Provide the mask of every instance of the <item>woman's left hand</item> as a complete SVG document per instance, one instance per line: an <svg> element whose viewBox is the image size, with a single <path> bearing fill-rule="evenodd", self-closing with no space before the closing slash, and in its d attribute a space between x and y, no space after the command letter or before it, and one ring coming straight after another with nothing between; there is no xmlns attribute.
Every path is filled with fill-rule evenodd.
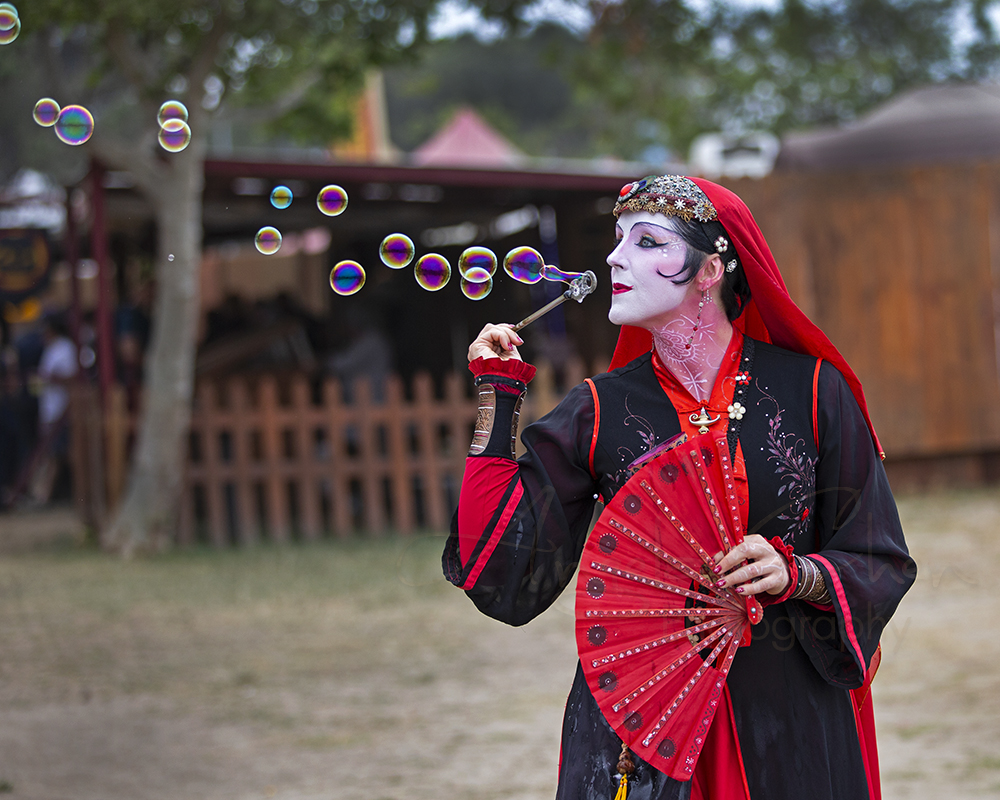
<svg viewBox="0 0 1000 800"><path fill-rule="evenodd" d="M784 557L762 536L754 534L747 537L727 554L716 556L717 562L715 573L718 577L717 588L736 587L740 594L753 595L765 592L772 595L780 595L787 589L790 581L790 570ZM750 563L739 566L744 560Z"/></svg>

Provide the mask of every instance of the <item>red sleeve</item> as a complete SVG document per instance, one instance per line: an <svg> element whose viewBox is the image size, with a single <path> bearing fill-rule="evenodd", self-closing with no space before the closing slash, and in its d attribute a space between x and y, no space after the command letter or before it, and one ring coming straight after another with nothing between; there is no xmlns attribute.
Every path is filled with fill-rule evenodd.
<svg viewBox="0 0 1000 800"><path fill-rule="evenodd" d="M483 613L512 625L521 625L545 611L571 580L592 518L599 485L589 471L588 457L594 424L594 407L587 385L575 386L556 408L526 428L521 438L526 451L517 461L501 455L481 455L468 457L459 502L441 560L446 579L464 590ZM494 376L511 382L517 379L505 376Z"/></svg>
<svg viewBox="0 0 1000 800"><path fill-rule="evenodd" d="M518 465L516 461L498 457L481 457L467 457L458 506L458 529L460 561L463 567L467 565L510 485L511 481L518 479ZM498 523L499 530L503 530L507 522L501 518L502 524Z"/></svg>
<svg viewBox="0 0 1000 800"><path fill-rule="evenodd" d="M503 513L510 500L500 509L512 481L517 481L518 466L516 461L506 458L487 456L467 457L458 506L459 556L463 568L467 566L485 535L485 551L479 555L480 561L491 552L492 533L487 528L499 509L501 511L500 521L493 527L501 533L510 517ZM535 375L535 367L521 360L481 357L470 362L469 367L474 376L501 376L527 385ZM517 393L524 390L498 382L496 390Z"/></svg>

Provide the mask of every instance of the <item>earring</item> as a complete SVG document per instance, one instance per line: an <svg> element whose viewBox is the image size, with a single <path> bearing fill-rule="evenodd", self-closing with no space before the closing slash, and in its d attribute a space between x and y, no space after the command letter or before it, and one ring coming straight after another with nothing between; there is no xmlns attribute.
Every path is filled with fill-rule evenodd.
<svg viewBox="0 0 1000 800"><path fill-rule="evenodd" d="M706 303L706 302L711 303L711 298L707 290L704 290L699 305L699 311L695 323L693 327L693 331L684 348L687 350L691 349L695 332L699 330L703 309Z"/></svg>

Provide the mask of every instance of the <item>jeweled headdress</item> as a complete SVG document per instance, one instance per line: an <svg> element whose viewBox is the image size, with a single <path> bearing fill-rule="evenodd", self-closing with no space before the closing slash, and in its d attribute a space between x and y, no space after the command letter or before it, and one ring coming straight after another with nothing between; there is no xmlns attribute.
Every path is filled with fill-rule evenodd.
<svg viewBox="0 0 1000 800"><path fill-rule="evenodd" d="M621 190L613 211L616 218L624 211L645 211L679 217L687 221L709 222L718 218L716 209L701 188L687 177L675 175L650 176L624 186Z"/></svg>

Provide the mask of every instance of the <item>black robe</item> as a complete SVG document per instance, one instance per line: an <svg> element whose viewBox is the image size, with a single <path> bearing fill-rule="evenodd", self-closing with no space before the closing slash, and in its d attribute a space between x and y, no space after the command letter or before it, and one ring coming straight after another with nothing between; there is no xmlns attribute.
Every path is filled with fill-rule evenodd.
<svg viewBox="0 0 1000 800"><path fill-rule="evenodd" d="M816 554L834 605L829 611L795 599L765 607L764 621L754 627L752 644L739 650L727 680L747 783L753 800L840 800L870 796L850 691L863 685L882 630L915 577L885 473L856 400L840 373L832 365L746 338L740 364L752 377L743 391L744 418L729 427L731 449L742 448L748 479L748 533L780 538L800 555ZM524 430L525 455L484 531L466 532L480 538L466 565L460 562L456 520L442 560L447 578L464 589L482 612L512 625L524 624L548 608L574 575L598 499L609 500L627 479L627 465L681 431L676 410L658 382L648 354L573 389L556 409ZM558 798L581 800L613 799L617 786L616 765L621 743L601 714L578 666L564 721ZM638 769L628 788L630 800L681 800L689 796L691 784L674 781L636 758ZM506 506L519 494L513 514Z"/></svg>

